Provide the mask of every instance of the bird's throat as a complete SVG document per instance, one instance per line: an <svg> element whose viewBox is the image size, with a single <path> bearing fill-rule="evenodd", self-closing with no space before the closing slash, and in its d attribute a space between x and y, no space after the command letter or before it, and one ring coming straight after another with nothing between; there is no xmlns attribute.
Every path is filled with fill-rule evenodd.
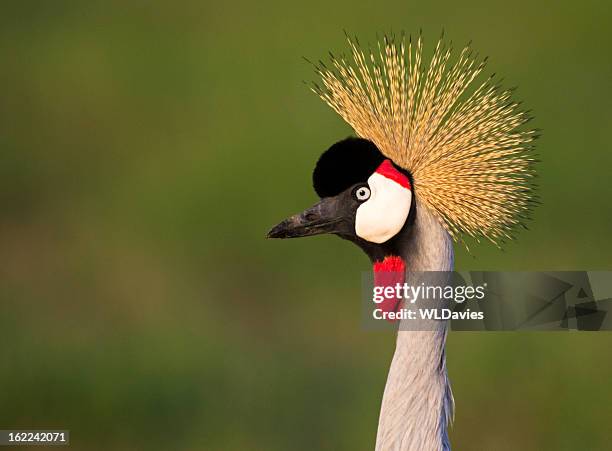
<svg viewBox="0 0 612 451"><path fill-rule="evenodd" d="M382 287L383 290L388 289L391 296L385 295L383 300L378 307L384 312L395 312L401 307L401 300L395 296L395 289L396 285L403 285L405 281L405 273L406 267L405 262L400 256L387 256L381 261L377 261L373 263L374 283L374 287Z"/></svg>
<svg viewBox="0 0 612 451"><path fill-rule="evenodd" d="M449 450L447 427L452 416L453 406L452 394L447 375L445 345L447 329L447 323L438 321L416 331L413 323L399 324L396 348L389 372L382 402L375 451ZM443 226L425 206L421 205L416 211L415 223L394 243L395 253L401 256L388 261L384 259L378 267L393 270L377 272L377 264L373 265L375 283L387 286L399 282L413 284L415 274L425 271L453 271L453 254L452 239ZM403 265L405 271L397 271L399 262ZM409 263L409 272L405 272L406 266L405 262ZM387 308L398 307L397 302Z"/></svg>

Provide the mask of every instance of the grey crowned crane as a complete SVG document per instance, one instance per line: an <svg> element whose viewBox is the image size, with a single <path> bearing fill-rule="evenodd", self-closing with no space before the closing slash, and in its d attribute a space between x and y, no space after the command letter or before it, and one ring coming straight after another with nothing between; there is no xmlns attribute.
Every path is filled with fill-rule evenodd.
<svg viewBox="0 0 612 451"><path fill-rule="evenodd" d="M467 45L451 63L452 50L439 40L428 67L423 63L422 37L415 42L386 37L378 46L378 51L365 53L354 39L348 38L352 58L332 58L329 67L322 63L315 66L323 85L313 84L312 89L354 129L359 138L349 138L332 145L319 159L313 173L314 188L321 200L314 206L281 222L268 233L269 238L291 238L330 233L355 243L369 256L375 272L388 271L406 277L412 271L453 271L453 240L463 242L462 236L486 239L497 245L513 237L513 230L527 219L534 201L533 190L534 163L533 146L537 131L524 128L530 117L511 97L512 90L501 89L490 77L472 89L472 82L484 70L486 60L478 62ZM453 415L454 403L446 368L445 349L447 321L435 321L425 330L403 330L400 322L395 351L382 400L375 450L450 450L447 429Z"/></svg>

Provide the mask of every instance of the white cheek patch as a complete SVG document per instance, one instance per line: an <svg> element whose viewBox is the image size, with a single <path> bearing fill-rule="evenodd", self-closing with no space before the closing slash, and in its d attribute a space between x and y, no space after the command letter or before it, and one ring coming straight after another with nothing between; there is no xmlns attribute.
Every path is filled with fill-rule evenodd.
<svg viewBox="0 0 612 451"><path fill-rule="evenodd" d="M371 191L370 199L359 206L356 213L355 228L357 236L374 243L384 243L400 231L404 225L410 210L412 193L410 189L395 181L375 171L367 180Z"/></svg>

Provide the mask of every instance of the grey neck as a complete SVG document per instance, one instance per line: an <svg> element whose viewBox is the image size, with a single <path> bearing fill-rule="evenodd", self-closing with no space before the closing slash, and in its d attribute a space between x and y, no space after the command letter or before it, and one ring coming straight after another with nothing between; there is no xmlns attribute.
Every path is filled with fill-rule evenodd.
<svg viewBox="0 0 612 451"><path fill-rule="evenodd" d="M424 205L419 205L415 212L414 222L398 239L397 245L401 256L406 262L409 271L452 271L454 263L454 255L452 238L436 217Z"/></svg>
<svg viewBox="0 0 612 451"><path fill-rule="evenodd" d="M436 321L428 325L427 330L408 331L400 324L394 357L390 368L382 402L375 451L449 450L447 427L452 416L453 400L447 373L445 355L445 343L447 332L447 322ZM400 255L406 263L407 271L451 271L453 267L453 249L451 237L434 216L423 205L416 212L416 217L412 225L399 240ZM411 275L407 274L407 283Z"/></svg>

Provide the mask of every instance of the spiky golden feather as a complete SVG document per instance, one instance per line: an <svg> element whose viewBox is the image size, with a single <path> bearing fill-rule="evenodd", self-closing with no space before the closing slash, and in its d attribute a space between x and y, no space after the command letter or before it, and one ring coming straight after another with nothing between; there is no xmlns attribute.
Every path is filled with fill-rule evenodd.
<svg viewBox="0 0 612 451"><path fill-rule="evenodd" d="M436 215L454 239L463 241L462 233L478 239L483 237L496 244L512 237L512 231L527 218L534 199L534 166L533 144L537 130L525 130L524 126L530 118L528 112L521 110L519 103L511 100L512 89L503 90L493 82L493 75L473 89L469 89L485 67L486 59L479 63L467 45L452 64L452 48L446 48L443 37L439 40L428 67L423 63L423 46L421 37L414 43L403 36L397 39L386 37L378 43L377 51L364 52L356 39L347 38L352 58L331 56L331 68L321 62L315 67L322 80L323 87L313 82L312 89L351 126L358 135L375 143L383 154L413 174L415 197Z"/></svg>

